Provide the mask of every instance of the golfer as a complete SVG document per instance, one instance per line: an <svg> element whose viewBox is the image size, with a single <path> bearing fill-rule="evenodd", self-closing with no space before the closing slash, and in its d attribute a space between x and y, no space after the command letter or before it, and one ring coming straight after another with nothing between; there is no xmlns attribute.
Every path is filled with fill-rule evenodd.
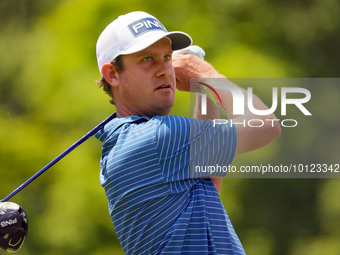
<svg viewBox="0 0 340 255"><path fill-rule="evenodd" d="M125 254L245 254L244 249L234 229L218 194L222 177L227 173L199 173L192 170L196 164L228 166L236 155L265 146L274 140L280 133L279 125L267 121L262 127L252 128L241 125L213 125L213 121L200 119L215 118L218 111L213 103L208 102L208 115L200 115L198 103L196 118L191 118L169 115L174 103L176 89L190 92L190 78L224 78L210 64L196 56L179 54L173 57L172 52L192 45L192 38L184 32L168 32L156 18L144 12L132 12L119 17L107 26L98 38L97 45L97 56L98 66L102 77L99 83L110 97L110 102L116 106L116 117L95 135L103 143L102 148L100 181L105 190L110 214L116 234ZM234 116L232 112L232 95L220 88L219 94L225 111L231 119L239 120L240 116ZM252 96L254 106L258 109L268 109L258 97ZM241 119L254 119L251 113L245 112ZM262 119L276 119L275 115L266 115Z"/></svg>

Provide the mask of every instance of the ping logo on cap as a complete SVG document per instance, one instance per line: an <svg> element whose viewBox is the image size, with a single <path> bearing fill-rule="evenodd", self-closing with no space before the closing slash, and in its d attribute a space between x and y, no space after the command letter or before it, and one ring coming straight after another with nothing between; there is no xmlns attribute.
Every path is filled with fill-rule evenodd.
<svg viewBox="0 0 340 255"><path fill-rule="evenodd" d="M134 37L137 37L144 33L149 31L150 30L163 30L164 32L168 32L167 31L163 25L156 19L152 18L145 18L134 22L129 25L128 26L131 32L133 33Z"/></svg>

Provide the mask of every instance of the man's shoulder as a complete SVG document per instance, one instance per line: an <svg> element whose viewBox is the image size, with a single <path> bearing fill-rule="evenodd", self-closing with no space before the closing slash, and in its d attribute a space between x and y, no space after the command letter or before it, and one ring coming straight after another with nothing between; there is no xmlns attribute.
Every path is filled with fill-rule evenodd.
<svg viewBox="0 0 340 255"><path fill-rule="evenodd" d="M155 116L150 118L144 116L136 115L130 115L132 116L127 116L114 119L110 122L103 128L102 132L109 134L113 134L113 133L117 134L126 133L124 134L133 133L151 133L165 126L171 129L178 126L182 126L190 122L190 118L174 115Z"/></svg>
<svg viewBox="0 0 340 255"><path fill-rule="evenodd" d="M162 122L168 122L173 121L171 122L182 121L189 121L191 118L181 116L177 115L164 115L162 116L155 116L150 120L154 120Z"/></svg>
<svg viewBox="0 0 340 255"><path fill-rule="evenodd" d="M151 119L150 122L154 122L160 128L165 128L168 130L181 129L185 128L189 128L194 124L198 124L199 121L195 119L187 117L175 115L165 115L163 116L156 116Z"/></svg>
<svg viewBox="0 0 340 255"><path fill-rule="evenodd" d="M143 116L133 115L129 116L123 117L118 117L113 119L109 122L100 130L95 134L95 137L103 142L104 141L115 133L120 133L121 129L128 126L131 124L137 124L145 122L147 122L149 119Z"/></svg>

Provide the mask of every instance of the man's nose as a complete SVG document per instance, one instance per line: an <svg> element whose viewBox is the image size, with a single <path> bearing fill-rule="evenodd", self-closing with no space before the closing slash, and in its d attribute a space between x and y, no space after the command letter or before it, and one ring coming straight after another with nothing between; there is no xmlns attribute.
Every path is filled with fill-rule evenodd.
<svg viewBox="0 0 340 255"><path fill-rule="evenodd" d="M170 75L173 71L172 62L170 61L161 60L158 65L159 65L158 68L156 75L158 77L166 76L164 77L166 77Z"/></svg>

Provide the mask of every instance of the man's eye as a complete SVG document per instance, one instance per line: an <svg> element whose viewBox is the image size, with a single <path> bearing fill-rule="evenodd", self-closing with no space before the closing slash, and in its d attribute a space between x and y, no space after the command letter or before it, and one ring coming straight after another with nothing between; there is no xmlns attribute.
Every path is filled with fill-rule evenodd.
<svg viewBox="0 0 340 255"><path fill-rule="evenodd" d="M153 60L152 59L151 57L145 57L144 60L145 61L149 62Z"/></svg>
<svg viewBox="0 0 340 255"><path fill-rule="evenodd" d="M166 60L170 60L171 59L171 55L167 55L163 58Z"/></svg>

